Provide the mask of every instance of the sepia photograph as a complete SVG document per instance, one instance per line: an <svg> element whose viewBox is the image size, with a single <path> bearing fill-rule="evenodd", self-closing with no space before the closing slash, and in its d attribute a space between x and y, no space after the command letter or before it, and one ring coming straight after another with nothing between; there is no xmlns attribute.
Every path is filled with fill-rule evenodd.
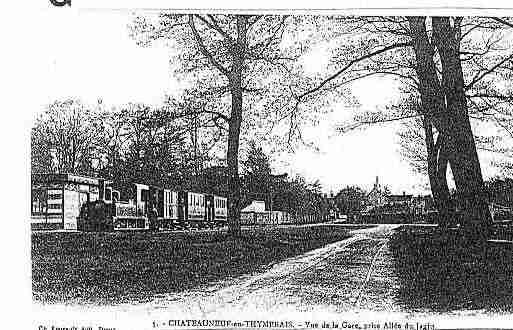
<svg viewBox="0 0 513 330"><path fill-rule="evenodd" d="M513 328L513 34L513 17L499 15L409 11L405 13L374 9L373 14L336 11L269 11L141 9L74 9L71 3L56 1L38 16L37 45L40 59L38 109L30 109L30 198L30 218L23 222L29 233L33 330L211 329L295 329L426 330L460 328Z"/></svg>

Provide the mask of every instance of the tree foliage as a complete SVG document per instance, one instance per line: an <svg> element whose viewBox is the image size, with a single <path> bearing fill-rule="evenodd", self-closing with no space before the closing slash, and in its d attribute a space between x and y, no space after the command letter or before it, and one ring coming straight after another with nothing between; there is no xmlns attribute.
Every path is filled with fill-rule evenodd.
<svg viewBox="0 0 513 330"><path fill-rule="evenodd" d="M65 173L100 176L114 180L120 184L127 184L131 182L141 182L160 185L189 185L192 177L190 164L194 162L191 158L190 148L191 142L188 135L190 128L184 118L176 116L165 107L158 108L140 104L129 104L118 109L105 110L99 106L90 106L76 100L55 101L37 120L32 131L32 172Z"/></svg>
<svg viewBox="0 0 513 330"><path fill-rule="evenodd" d="M357 186L347 186L339 191L335 197L336 206L341 213L346 214L352 214L360 212L363 208L366 198L367 193L361 188Z"/></svg>
<svg viewBox="0 0 513 330"><path fill-rule="evenodd" d="M77 100L71 99L63 101L56 101L48 106L47 110L37 118L31 132L32 171L37 172L53 173L51 172L91 174L97 167L99 163L98 151L100 147L97 138L101 131L96 124L96 114L94 110L86 106Z"/></svg>

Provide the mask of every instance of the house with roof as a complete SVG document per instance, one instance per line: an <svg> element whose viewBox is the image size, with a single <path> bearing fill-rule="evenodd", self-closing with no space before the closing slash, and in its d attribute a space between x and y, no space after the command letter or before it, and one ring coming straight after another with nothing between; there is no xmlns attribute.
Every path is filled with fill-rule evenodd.
<svg viewBox="0 0 513 330"><path fill-rule="evenodd" d="M387 189L379 183L379 177L377 176L373 187L371 191L367 194L363 211L368 212L376 208L385 205L389 199L387 197L388 193Z"/></svg>

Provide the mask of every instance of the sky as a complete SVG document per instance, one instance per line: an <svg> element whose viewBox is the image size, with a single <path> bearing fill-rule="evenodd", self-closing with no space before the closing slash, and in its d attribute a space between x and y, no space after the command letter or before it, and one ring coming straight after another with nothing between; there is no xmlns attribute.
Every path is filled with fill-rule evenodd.
<svg viewBox="0 0 513 330"><path fill-rule="evenodd" d="M127 25L130 21L129 11L99 10L81 10L63 15L56 11L46 10L37 15L39 29L33 31L35 43L29 48L36 55L36 62L32 64L35 90L35 107L29 110L33 117L56 99L79 97L84 103L95 104L100 98L106 107L135 102L161 104L165 94L174 94L179 88L177 80L172 76L170 62L170 50L162 45L144 48L137 46L128 34ZM427 192L426 178L414 173L399 155L395 125L377 126L340 135L334 130L349 114L344 106L334 105L331 112L315 127L305 127L305 137L319 148L318 152L304 147L298 148L294 154L274 156L276 170L305 176L309 180L319 179L326 192L335 192L347 185L358 185L370 190L377 175L381 183L389 186L394 194L404 192L418 194ZM359 99L362 110L373 110L390 102L397 93L397 86L388 79L375 79L355 84L353 92Z"/></svg>
<svg viewBox="0 0 513 330"><path fill-rule="evenodd" d="M373 126L341 134L335 130L349 119L353 111L373 110L383 104L392 101L391 97L396 91L397 86L387 79L376 79L372 81L360 82L354 86L353 93L359 100L361 104L359 108L352 111L342 105L334 106L332 112L315 127L308 127L304 135L307 140L312 141L319 147L319 151L308 148L303 148L289 157L295 171L310 178L318 178L327 192L331 191L335 192L347 185L359 185L370 191L378 175L380 183L390 186L393 193L409 192L418 194L426 192L426 183L423 178L412 171L407 162L401 159L399 152L398 138L396 132L398 128L398 124L386 124ZM367 94L372 90L372 98Z"/></svg>

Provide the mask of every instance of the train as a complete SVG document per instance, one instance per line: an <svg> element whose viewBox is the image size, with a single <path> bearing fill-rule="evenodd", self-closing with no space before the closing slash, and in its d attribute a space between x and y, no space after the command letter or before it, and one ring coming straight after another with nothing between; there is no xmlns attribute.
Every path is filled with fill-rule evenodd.
<svg viewBox="0 0 513 330"><path fill-rule="evenodd" d="M119 231L142 230L171 230L184 229L218 228L226 226L228 201L226 197L190 191L175 190L157 186L137 183L132 183L122 189L116 189L111 180L101 180L99 190L99 198L94 201L88 201L82 205L77 222L78 230L87 231Z"/></svg>

